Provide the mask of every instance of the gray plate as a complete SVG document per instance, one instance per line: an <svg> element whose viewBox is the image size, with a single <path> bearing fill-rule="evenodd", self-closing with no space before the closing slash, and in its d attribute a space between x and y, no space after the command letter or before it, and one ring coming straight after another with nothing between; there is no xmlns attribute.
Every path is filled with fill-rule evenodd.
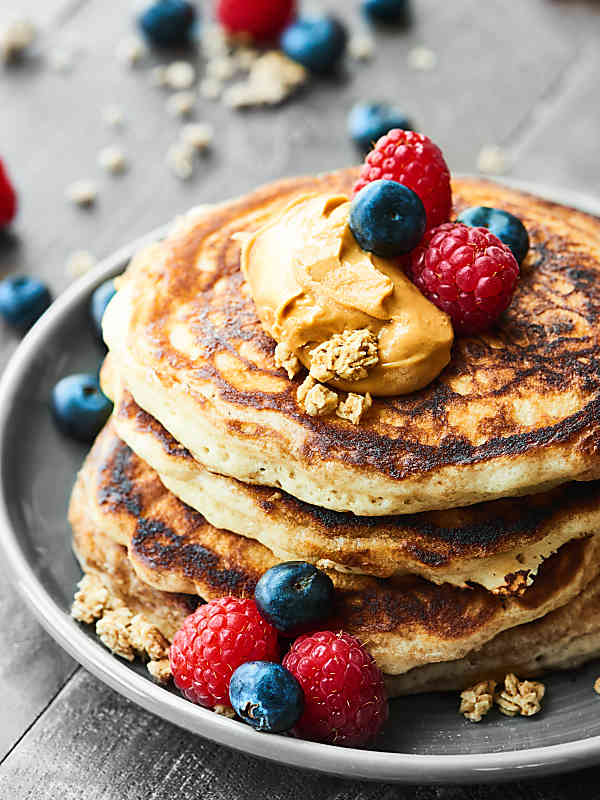
<svg viewBox="0 0 600 800"><path fill-rule="evenodd" d="M506 719L494 712L480 725L469 724L457 714L457 694L426 695L392 701L390 722L375 749L353 750L301 741L290 737L260 734L242 724L213 714L152 683L143 668L131 666L109 654L86 629L69 618L70 603L80 571L69 547L70 535L65 515L69 491L87 449L58 435L47 408L51 387L60 377L75 371L95 371L103 354L92 333L86 310L92 289L105 278L122 271L132 253L144 242L159 237L161 230L114 255L64 293L25 338L7 368L0 387L0 543L14 580L43 626L82 665L121 694L150 711L190 731L245 752L287 764L354 778L418 783L495 781L574 769L600 760L600 700L591 689L600 668L598 662L575 672L550 676L543 713L531 719ZM537 188L538 194L600 214L600 203L589 198Z"/></svg>

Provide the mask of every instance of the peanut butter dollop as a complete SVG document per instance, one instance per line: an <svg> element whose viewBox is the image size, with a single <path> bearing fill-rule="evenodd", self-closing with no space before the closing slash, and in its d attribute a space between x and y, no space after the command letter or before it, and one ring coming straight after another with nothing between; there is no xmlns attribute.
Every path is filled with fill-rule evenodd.
<svg viewBox="0 0 600 800"><path fill-rule="evenodd" d="M255 233L243 239L242 266L263 327L278 343L284 343L310 370L312 350L336 334L367 329L377 337L379 362L369 369L366 377L350 381L334 377L326 382L340 390L384 396L406 394L422 388L433 380L449 362L453 338L453 330L449 317L426 299L393 261L380 258L360 248L348 226L350 202L344 195L312 195L299 196L282 214Z"/></svg>

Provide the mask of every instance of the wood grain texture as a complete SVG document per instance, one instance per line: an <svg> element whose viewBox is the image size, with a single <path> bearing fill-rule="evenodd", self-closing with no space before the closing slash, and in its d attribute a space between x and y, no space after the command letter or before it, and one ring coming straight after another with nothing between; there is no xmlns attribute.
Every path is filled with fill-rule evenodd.
<svg viewBox="0 0 600 800"><path fill-rule="evenodd" d="M181 124L165 115L165 93L150 86L148 68L126 70L114 57L118 41L130 33L131 2L93 0L0 0L0 23L16 13L32 17L42 30L34 59L0 75L0 156L7 162L21 196L20 214L12 236L0 237L0 275L20 270L43 276L58 293L72 280L64 266L69 252L84 247L100 258L195 203L224 199L281 176L343 167L357 159L345 131L347 111L357 99L394 100L442 146L453 170L474 171L478 152L484 144L499 144L508 151L513 176L598 192L599 167L596 150L600 117L598 90L600 7L596 2L543 0L514 3L498 0L415 0L415 23L407 32L378 32L376 57L365 65L350 64L346 75L316 83L281 109L239 113L200 99L195 118L211 122L219 133L212 154L200 162L195 178L185 185L171 175L164 163L165 152L176 137ZM0 760L0 797L124 800L216 799L397 800L561 800L595 797L599 771L507 787L392 787L346 782L278 767L237 754L194 737L137 709L82 671L49 640L2 577L0 581ZM64 202L64 188L73 180L90 177L98 182L100 197L96 209L86 213ZM131 158L131 171L121 178L108 178L95 164L100 147L117 141ZM46 66L52 49L77 42L83 51L70 75L57 74ZM406 66L409 49L423 43L436 53L439 65L431 72L413 72ZM122 105L128 121L122 132L110 132L102 122L102 109L109 104ZM17 344L17 337L0 326L0 367ZM357 2L323 1L357 25Z"/></svg>

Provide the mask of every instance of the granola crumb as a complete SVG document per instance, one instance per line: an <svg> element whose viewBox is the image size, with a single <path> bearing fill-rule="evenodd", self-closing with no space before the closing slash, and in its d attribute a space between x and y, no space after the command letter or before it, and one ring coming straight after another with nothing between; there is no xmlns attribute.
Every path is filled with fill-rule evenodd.
<svg viewBox="0 0 600 800"><path fill-rule="evenodd" d="M281 342L276 347L274 353L276 367L285 369L291 381L299 371L301 367L299 360L292 350L285 343Z"/></svg>
<svg viewBox="0 0 600 800"><path fill-rule="evenodd" d="M468 720L472 722L479 722L490 710L494 703L494 695L496 688L496 682L492 680L480 682L462 692L460 697L461 701L459 711Z"/></svg>
<svg viewBox="0 0 600 800"><path fill-rule="evenodd" d="M215 713L232 719L236 717L235 712L231 707L219 704L213 708Z"/></svg>
<svg viewBox="0 0 600 800"><path fill-rule="evenodd" d="M111 611L106 611L96 624L96 632L103 644L115 654L129 661L133 661L136 654L130 639L130 625L132 618L132 614L125 606Z"/></svg>
<svg viewBox="0 0 600 800"><path fill-rule="evenodd" d="M0 32L0 62L7 64L17 61L22 58L27 50L35 40L36 36L36 30L34 25L27 19L17 19L7 24Z"/></svg>
<svg viewBox="0 0 600 800"><path fill-rule="evenodd" d="M236 61L228 55L222 55L207 62L206 69L207 76L211 78L222 82L227 81L233 77L238 69Z"/></svg>
<svg viewBox="0 0 600 800"><path fill-rule="evenodd" d="M327 415L333 412L337 408L338 402L338 397L337 393L318 383L309 375L297 390L297 400L309 415L318 417Z"/></svg>
<svg viewBox="0 0 600 800"><path fill-rule="evenodd" d="M310 373L312 377L319 381L326 382L334 378L350 381L355 381L367 377L368 369L379 362L377 337L367 329L347 331L334 335L311 351L311 362Z"/></svg>
<svg viewBox="0 0 600 800"><path fill-rule="evenodd" d="M101 617L109 604L109 595L108 591L100 579L92 575L85 574L78 584L78 589L75 595L71 610L71 615L74 619L87 624L91 624Z"/></svg>
<svg viewBox="0 0 600 800"><path fill-rule="evenodd" d="M355 425L359 424L372 406L372 398L370 392L363 395L353 393L349 393L345 400L341 400L336 410L336 415L342 419L348 420Z"/></svg>
<svg viewBox="0 0 600 800"><path fill-rule="evenodd" d="M169 644L158 628L154 625L142 614L136 614L131 620L129 634L131 645L136 652L141 656L147 655L152 661L160 661L168 656Z"/></svg>
<svg viewBox="0 0 600 800"><path fill-rule="evenodd" d="M528 680L520 681L515 674L510 673L506 675L503 689L496 695L495 700L501 712L508 716L531 716L541 711L541 701L545 693L545 687L543 683Z"/></svg>
<svg viewBox="0 0 600 800"><path fill-rule="evenodd" d="M146 666L149 673L156 682L163 685L169 682L172 676L172 672L171 670L169 658L164 658L162 659L149 661Z"/></svg>
<svg viewBox="0 0 600 800"><path fill-rule="evenodd" d="M96 202L98 193L95 182L89 180L79 180L67 185L65 192L66 198L72 203L81 207L90 207Z"/></svg>
<svg viewBox="0 0 600 800"><path fill-rule="evenodd" d="M297 88L307 80L308 74L304 67L288 58L282 53L278 51L270 51L258 57L251 66L246 80L234 84L225 91L223 98L226 105L235 108L248 107L262 105L275 105L280 103L293 93Z"/></svg>
<svg viewBox="0 0 600 800"><path fill-rule="evenodd" d="M66 270L67 274L73 277L78 277L86 273L96 265L97 260L93 254L85 250L78 250L69 255L66 262Z"/></svg>
<svg viewBox="0 0 600 800"><path fill-rule="evenodd" d="M122 174L126 171L128 166L126 157L122 150L116 146L109 146L100 150L98 157L98 164L103 170L112 174Z"/></svg>
<svg viewBox="0 0 600 800"><path fill-rule="evenodd" d="M600 677L598 677L595 681L593 687L594 691L598 694L600 694Z"/></svg>

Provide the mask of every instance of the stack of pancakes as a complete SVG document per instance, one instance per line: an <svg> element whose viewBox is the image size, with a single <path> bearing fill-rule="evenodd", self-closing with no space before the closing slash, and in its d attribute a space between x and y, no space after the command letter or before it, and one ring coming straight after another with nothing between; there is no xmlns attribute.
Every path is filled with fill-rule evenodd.
<svg viewBox="0 0 600 800"><path fill-rule="evenodd" d="M311 192L350 193L354 169L326 175L275 183L239 200L209 208L133 258L104 317L104 333L109 352L102 371L103 390L115 401L114 414L90 452L74 488L70 511L75 550L85 571L97 576L134 611L145 613L169 639L197 602L225 595L249 596L262 573L280 560L308 560L328 572L336 585L335 625L361 638L386 674L391 694L459 687L514 671L528 678L546 669L577 665L600 652L600 288L600 220L481 180L454 181L455 211L477 204L503 208L522 218L533 242L515 298L496 330L480 337L456 340L450 365L425 389L407 396L377 399L359 426L334 416L311 418L296 400L304 373L292 380L274 363L275 342L264 332L240 270L238 233L257 230L300 194Z"/></svg>

